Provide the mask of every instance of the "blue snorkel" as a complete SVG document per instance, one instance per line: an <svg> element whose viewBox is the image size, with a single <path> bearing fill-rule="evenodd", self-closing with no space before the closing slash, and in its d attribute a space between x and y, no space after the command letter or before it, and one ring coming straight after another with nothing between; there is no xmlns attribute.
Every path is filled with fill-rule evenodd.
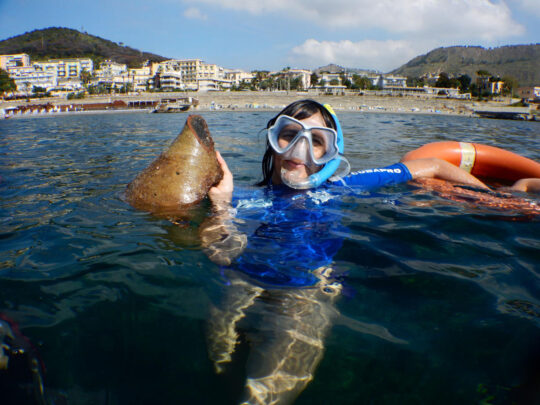
<svg viewBox="0 0 540 405"><path fill-rule="evenodd" d="M344 139L342 129L338 118L331 106L327 104L322 105L331 115L336 127L338 151L339 149L339 155L324 165L322 169L306 178L293 182L288 179L287 176L282 176L282 181L289 187L297 189L304 189L315 188L319 186L335 175L342 161L346 163L346 168L336 177L342 177L348 174L350 167L348 162L344 156L343 158L344 148Z"/></svg>

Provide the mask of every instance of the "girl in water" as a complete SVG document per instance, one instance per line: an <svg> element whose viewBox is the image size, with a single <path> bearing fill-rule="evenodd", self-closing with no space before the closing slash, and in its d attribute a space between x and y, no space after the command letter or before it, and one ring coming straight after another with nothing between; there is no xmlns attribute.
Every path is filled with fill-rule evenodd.
<svg viewBox="0 0 540 405"><path fill-rule="evenodd" d="M330 107L311 100L300 100L289 105L267 123L267 146L262 163L263 178L257 188L236 190L233 201L233 177L224 159L217 153L224 175L222 181L208 192L216 213L202 225L200 232L203 247L209 258L220 266L227 285L223 303L212 309L209 325L209 353L217 372L224 372L239 340L238 330L245 330L247 340L251 343L243 403L250 404L290 404L313 378L313 374L322 357L325 337L339 314L334 304L341 291L343 274L332 262L343 242L343 237L347 232L338 213L340 196L420 178L437 178L487 189L487 185L465 171L441 159L417 159L380 168L349 173L349 165L344 155L344 140L339 120ZM352 321L347 324L359 332L369 334L396 344L406 343L379 325Z"/></svg>
<svg viewBox="0 0 540 405"><path fill-rule="evenodd" d="M301 100L292 103L286 107L275 117L268 122L267 148L262 161L263 180L257 185L262 186L275 186L283 184L296 189L316 188L322 185L351 185L369 189L391 184L396 184L419 178L436 178L479 187L488 188L480 180L463 170L443 160L437 159L420 159L403 163L398 163L384 168L360 171L348 174L348 164L344 156L344 143L342 129L337 117L329 105L324 105L312 100ZM233 188L233 177L226 163L218 152L218 159L225 174L222 181L210 190L209 196L213 203L220 204L224 201L231 201ZM345 162L346 167L337 173L340 162Z"/></svg>

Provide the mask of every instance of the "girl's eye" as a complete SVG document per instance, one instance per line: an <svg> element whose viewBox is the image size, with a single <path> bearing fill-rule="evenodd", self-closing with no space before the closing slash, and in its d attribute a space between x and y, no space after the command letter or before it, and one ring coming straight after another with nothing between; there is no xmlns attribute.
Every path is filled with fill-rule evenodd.
<svg viewBox="0 0 540 405"><path fill-rule="evenodd" d="M325 146L325 140L319 136L313 136L312 138L312 142L314 146Z"/></svg>
<svg viewBox="0 0 540 405"><path fill-rule="evenodd" d="M296 134L296 132L289 130L285 130L281 132L279 136L279 139L286 141L291 141L294 137Z"/></svg>

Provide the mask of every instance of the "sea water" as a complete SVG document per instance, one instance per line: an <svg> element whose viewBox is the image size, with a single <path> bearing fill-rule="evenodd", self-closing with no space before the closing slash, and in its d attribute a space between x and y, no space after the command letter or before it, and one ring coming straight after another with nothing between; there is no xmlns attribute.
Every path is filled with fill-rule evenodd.
<svg viewBox="0 0 540 405"><path fill-rule="evenodd" d="M187 114L139 114L78 115L0 121L0 310L33 344L43 365L46 391L51 402L73 404L234 404L239 401L246 376L245 363L251 348L243 339L226 374L216 375L208 357L206 341L210 305L227 289L219 269L201 251L196 222L180 226L133 209L121 199L124 187L170 143L184 125ZM520 404L538 400L540 349L540 218L448 200L410 185L398 185L346 198L337 214L348 231L332 265L343 274L343 296L335 303L341 315L325 342L325 354L313 380L298 398L296 404ZM384 166L396 162L403 154L428 142L447 140L485 143L540 160L540 124L533 122L519 122L430 115L341 112L349 160L354 170ZM260 179L260 163L265 144L264 129L273 112L203 112L218 148L232 169L237 187L250 186ZM380 325L408 344L396 344L348 327L356 321ZM201 203L200 216L208 215L208 202ZM538 196L520 195L539 203Z"/></svg>

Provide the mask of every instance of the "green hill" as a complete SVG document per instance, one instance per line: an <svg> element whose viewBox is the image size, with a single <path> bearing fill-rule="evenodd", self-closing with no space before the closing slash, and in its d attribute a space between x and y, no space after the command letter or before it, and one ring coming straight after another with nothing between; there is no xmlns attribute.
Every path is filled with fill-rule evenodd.
<svg viewBox="0 0 540 405"><path fill-rule="evenodd" d="M513 45L487 49L476 46L461 46L438 48L426 54L417 57L390 73L412 77L419 77L425 74L445 72L451 75L467 74L474 79L477 71L482 70L488 71L491 75L500 77L509 76L516 78L520 86L527 86L540 85L540 44L532 44L530 45Z"/></svg>
<svg viewBox="0 0 540 405"><path fill-rule="evenodd" d="M62 58L88 57L97 62L108 59L121 63L125 63L132 67L140 66L145 60L158 61L166 60L167 58L150 53L144 52L91 35L67 28L60 28L53 27L33 31L0 41L0 54L9 54L26 53L30 55L32 61Z"/></svg>

